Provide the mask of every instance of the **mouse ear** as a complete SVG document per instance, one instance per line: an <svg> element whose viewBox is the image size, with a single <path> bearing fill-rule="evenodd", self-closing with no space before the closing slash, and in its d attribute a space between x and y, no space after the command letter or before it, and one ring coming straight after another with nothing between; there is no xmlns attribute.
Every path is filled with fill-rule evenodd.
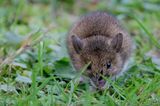
<svg viewBox="0 0 160 106"><path fill-rule="evenodd" d="M83 42L78 36L72 35L71 37L73 45L74 48L77 53L79 54L83 47Z"/></svg>
<svg viewBox="0 0 160 106"><path fill-rule="evenodd" d="M116 52L119 52L122 46L123 38L123 37L122 33L118 33L113 39L111 42L111 45L112 49L116 50Z"/></svg>

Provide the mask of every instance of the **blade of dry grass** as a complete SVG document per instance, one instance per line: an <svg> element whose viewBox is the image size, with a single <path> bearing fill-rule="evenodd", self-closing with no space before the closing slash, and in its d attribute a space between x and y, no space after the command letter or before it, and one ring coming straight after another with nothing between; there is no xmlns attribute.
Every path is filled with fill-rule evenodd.
<svg viewBox="0 0 160 106"><path fill-rule="evenodd" d="M41 41L43 40L43 39L47 34L54 26L50 26L47 30L43 31L38 30L38 31L31 32L28 36L22 43L20 47L16 52L9 55L0 65L0 73L1 75L3 71L6 71L2 69L4 68L3 67L6 65L8 65L12 63L16 57L23 53L24 52L31 47L32 47L37 44ZM36 39L35 40L32 38L40 33L42 33L40 36L36 37Z"/></svg>

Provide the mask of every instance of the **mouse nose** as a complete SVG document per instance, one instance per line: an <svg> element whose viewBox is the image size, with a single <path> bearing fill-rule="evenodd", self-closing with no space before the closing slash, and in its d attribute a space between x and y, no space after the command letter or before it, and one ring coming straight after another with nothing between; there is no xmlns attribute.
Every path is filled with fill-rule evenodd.
<svg viewBox="0 0 160 106"><path fill-rule="evenodd" d="M98 79L97 77L98 81L99 81L103 79L102 77L103 75L103 68L102 70L101 68L100 73L96 73L98 74Z"/></svg>
<svg viewBox="0 0 160 106"><path fill-rule="evenodd" d="M104 80L103 79L103 77L101 76L99 76L98 81Z"/></svg>
<svg viewBox="0 0 160 106"><path fill-rule="evenodd" d="M97 72L96 73L94 77L98 80L101 80L103 75L103 70L101 70Z"/></svg>
<svg viewBox="0 0 160 106"><path fill-rule="evenodd" d="M99 73L96 73L96 84L97 86L101 86L104 85L104 81L105 81L103 78L103 70L100 70Z"/></svg>

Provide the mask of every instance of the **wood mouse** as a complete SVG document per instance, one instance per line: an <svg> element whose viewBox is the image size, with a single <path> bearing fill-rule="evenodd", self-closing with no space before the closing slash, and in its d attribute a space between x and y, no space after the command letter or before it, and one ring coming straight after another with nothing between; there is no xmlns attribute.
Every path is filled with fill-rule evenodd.
<svg viewBox="0 0 160 106"><path fill-rule="evenodd" d="M131 55L132 40L127 31L124 30L117 19L111 15L105 12L92 12L82 17L73 25L68 34L67 39L67 46L69 54L70 57L73 64L73 65L77 71L81 70L86 64L90 62L90 64L84 73L84 75L89 77L91 80L91 84L95 87L99 89L103 89L106 83L102 76L107 77L115 78L115 77L120 75L123 71L124 66Z"/></svg>

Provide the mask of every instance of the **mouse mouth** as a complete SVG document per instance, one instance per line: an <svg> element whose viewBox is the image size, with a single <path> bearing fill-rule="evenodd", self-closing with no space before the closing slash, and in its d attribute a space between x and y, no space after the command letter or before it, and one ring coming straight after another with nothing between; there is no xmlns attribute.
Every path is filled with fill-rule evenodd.
<svg viewBox="0 0 160 106"><path fill-rule="evenodd" d="M102 79L103 80L99 80L98 83L99 87L101 87L101 88L105 85L106 81Z"/></svg>
<svg viewBox="0 0 160 106"><path fill-rule="evenodd" d="M95 80L90 80L91 85L95 88L101 90L105 89L108 84L107 83L104 79L100 79L102 80L93 81Z"/></svg>

